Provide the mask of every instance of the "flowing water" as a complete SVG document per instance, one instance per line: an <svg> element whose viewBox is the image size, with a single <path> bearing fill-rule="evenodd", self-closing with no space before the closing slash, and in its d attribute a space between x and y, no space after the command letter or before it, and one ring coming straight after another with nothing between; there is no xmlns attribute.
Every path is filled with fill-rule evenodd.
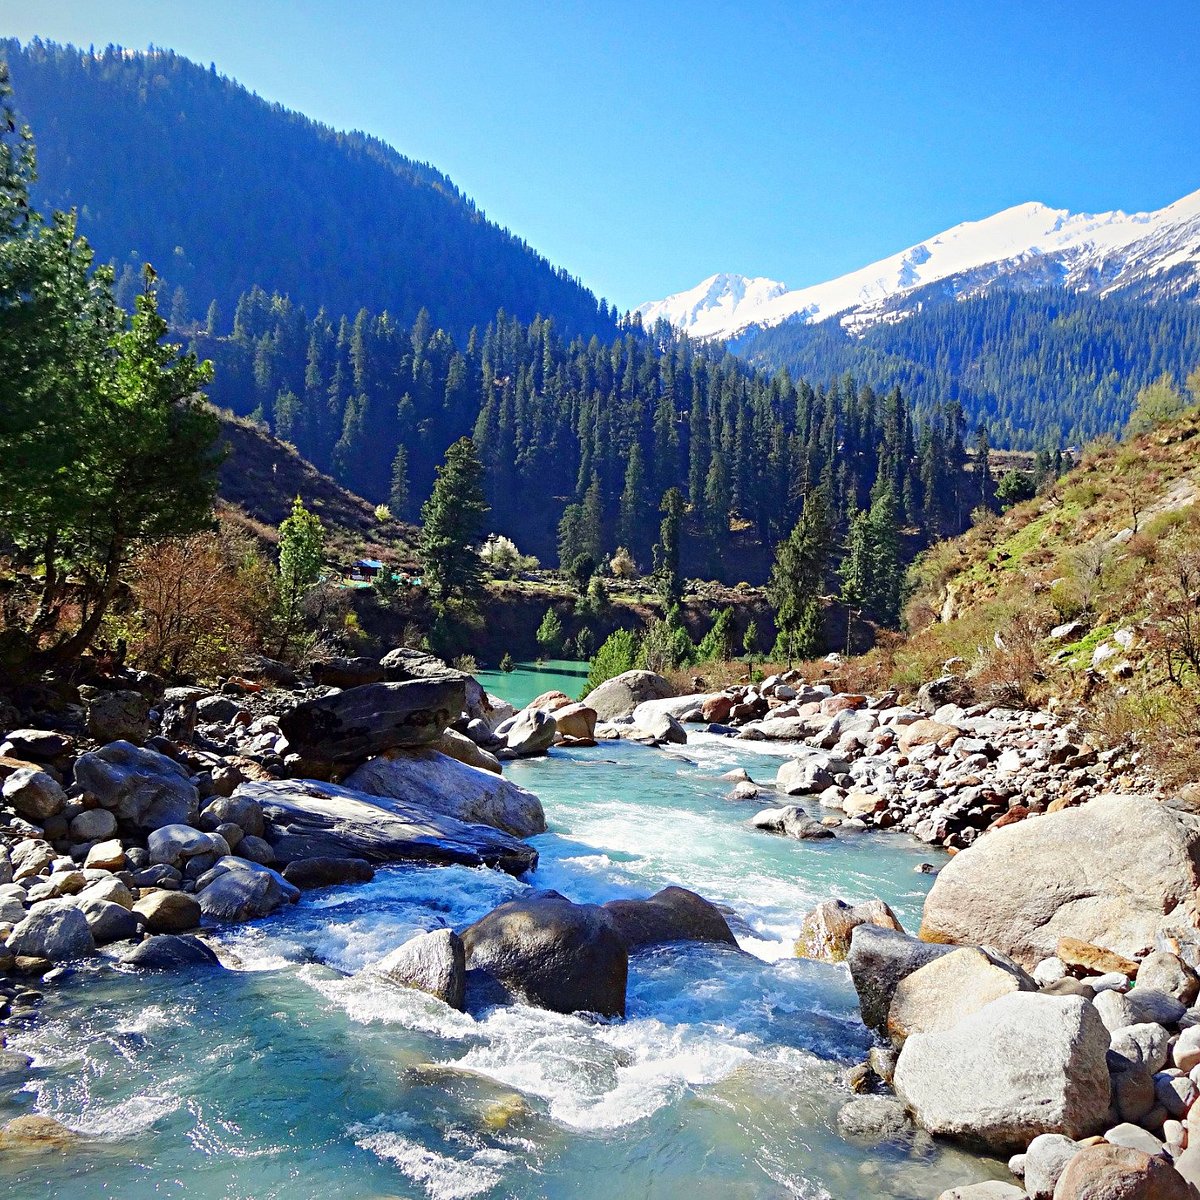
<svg viewBox="0 0 1200 1200"><path fill-rule="evenodd" d="M218 949L233 971L141 976L94 964L52 987L28 1024L11 1026L9 1045L35 1056L33 1076L0 1115L30 1110L52 1115L89 1137L77 1151L0 1159L0 1193L8 1197L265 1200L405 1197L453 1200L487 1197L605 1198L933 1197L944 1187L1003 1174L997 1165L920 1141L874 1146L841 1138L835 1112L848 1096L839 1074L869 1049L846 969L792 958L790 944L804 912L824 897L884 897L908 925L915 924L929 879L913 870L929 850L898 835L858 834L823 842L794 842L753 830L745 822L755 806L727 802L720 773L740 764L769 780L778 761L761 748L700 735L670 753L617 743L509 765L508 775L542 795L552 829L536 840L542 863L527 883L485 869L383 869L370 885L312 893L285 913L221 935ZM422 995L374 983L363 968L419 930L469 923L531 883L586 901L645 895L668 883L681 883L732 909L743 953L712 946L663 947L631 961L627 1020L606 1024L514 1006L471 1018Z"/></svg>

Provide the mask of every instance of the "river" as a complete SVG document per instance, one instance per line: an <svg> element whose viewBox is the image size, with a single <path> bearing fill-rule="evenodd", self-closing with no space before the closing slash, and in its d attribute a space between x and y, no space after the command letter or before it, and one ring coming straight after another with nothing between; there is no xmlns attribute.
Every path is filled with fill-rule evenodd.
<svg viewBox="0 0 1200 1200"><path fill-rule="evenodd" d="M9 1046L35 1056L35 1071L2 1114L43 1111L94 1139L70 1153L0 1160L0 1190L10 1197L233 1200L493 1197L706 1199L788 1197L933 1197L945 1186L1004 1175L1000 1166L920 1139L908 1145L873 1146L843 1139L836 1131L836 1110L848 1097L839 1075L870 1047L846 969L792 958L790 945L804 913L821 899L882 897L914 928L930 878L914 870L932 852L901 835L861 833L821 842L792 842L748 827L753 805L728 803L721 773L739 765L769 781L779 760L760 745L695 734L687 746L665 751L614 743L506 765L508 776L542 796L551 830L536 839L541 865L527 882L485 870L400 867L382 870L369 885L313 893L275 917L221 934L218 951L234 971L138 976L93 962L52 987L28 1024L10 1026ZM466 925L531 883L585 902L648 894L669 882L688 886L739 914L734 929L746 954L711 946L663 947L632 959L627 1020L603 1024L526 1008L498 1008L475 1020L425 996L376 984L361 970L419 930Z"/></svg>

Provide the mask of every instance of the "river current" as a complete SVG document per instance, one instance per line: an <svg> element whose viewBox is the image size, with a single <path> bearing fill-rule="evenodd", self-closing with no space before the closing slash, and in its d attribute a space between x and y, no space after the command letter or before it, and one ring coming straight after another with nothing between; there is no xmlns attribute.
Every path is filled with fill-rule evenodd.
<svg viewBox="0 0 1200 1200"><path fill-rule="evenodd" d="M836 1110L850 1097L840 1077L871 1045L846 968L795 959L791 944L804 913L825 898L884 898L913 929L930 879L914 870L930 849L897 834L845 834L832 841L796 842L754 830L745 821L756 805L728 803L721 773L738 766L769 782L780 759L762 746L695 734L687 746L665 751L614 743L506 765L508 776L542 796L551 830L535 840L541 865L527 881L480 869L399 867L381 870L369 885L315 892L270 919L222 933L216 947L230 970L138 976L97 961L51 987L28 1024L10 1026L9 1046L33 1055L36 1069L0 1115L37 1111L57 1118L89 1139L70 1152L0 1160L0 1193L12 1198L167 1197L232 1200L548 1198L690 1200L781 1197L934 1197L943 1187L1004 1175L999 1166L919 1138L880 1146L844 1139L836 1130ZM512 1006L474 1017L453 1012L425 995L378 984L363 969L415 933L445 925L459 929L532 884L589 902L649 894L671 882L689 887L738 914L730 921L744 951L697 945L658 948L631 959L627 1020L608 1024Z"/></svg>

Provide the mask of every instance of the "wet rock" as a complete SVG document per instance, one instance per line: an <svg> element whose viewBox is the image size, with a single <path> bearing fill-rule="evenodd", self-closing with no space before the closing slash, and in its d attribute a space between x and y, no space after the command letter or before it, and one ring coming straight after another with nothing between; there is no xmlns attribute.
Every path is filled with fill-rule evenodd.
<svg viewBox="0 0 1200 1200"><path fill-rule="evenodd" d="M839 1131L844 1135L878 1142L909 1137L913 1134L912 1121L903 1105L897 1101L883 1096L864 1096L845 1103L838 1112L837 1122Z"/></svg>
<svg viewBox="0 0 1200 1200"><path fill-rule="evenodd" d="M676 886L668 886L645 900L616 900L605 903L602 907L616 926L630 951L654 944L677 941L713 942L736 946L737 942L720 910L695 892Z"/></svg>
<svg viewBox="0 0 1200 1200"><path fill-rule="evenodd" d="M292 861L282 871L283 876L288 882L301 889L305 890L356 883L369 882L375 875L374 867L364 859L349 857L327 857Z"/></svg>
<svg viewBox="0 0 1200 1200"><path fill-rule="evenodd" d="M3 803L11 808L20 816L32 822L40 823L60 813L67 806L67 796L61 786L46 772L30 767L23 767L14 771L4 780L2 790Z"/></svg>
<svg viewBox="0 0 1200 1200"><path fill-rule="evenodd" d="M94 796L101 806L112 810L117 818L145 831L151 831L170 824L194 825L198 817L199 795L185 769L173 760L157 752L136 747L125 741L116 741L95 752L80 756L75 765L76 783Z"/></svg>
<svg viewBox="0 0 1200 1200"><path fill-rule="evenodd" d="M202 940L195 936L159 935L148 938L120 959L122 964L145 969L170 970L196 966L220 966L218 957Z"/></svg>
<svg viewBox="0 0 1200 1200"><path fill-rule="evenodd" d="M863 924L871 924L881 928L902 932L902 927L889 906L879 899L852 906L839 899L831 899L820 904L804 918L794 949L795 956L830 962L843 962L849 953L853 930Z"/></svg>
<svg viewBox="0 0 1200 1200"><path fill-rule="evenodd" d="M995 1151L1018 1152L1040 1133L1059 1133L1078 1139L1102 1129L1111 1099L1107 1064L1108 1034L1093 1007L1080 997L1052 997L1032 992L1014 992L999 998L950 1029L911 1035L900 1052L894 1083L898 1095L929 1132L963 1139Z"/></svg>
<svg viewBox="0 0 1200 1200"><path fill-rule="evenodd" d="M1060 937L1071 936L1131 956L1152 948L1158 929L1178 926L1200 883L1200 823L1149 798L1106 795L1088 803L992 831L952 859L941 871L926 901L921 933L931 941L982 943L997 946L1029 968L1056 952Z"/></svg>
<svg viewBox="0 0 1200 1200"><path fill-rule="evenodd" d="M835 836L832 830L808 815L803 808L793 805L763 810L751 818L750 822L754 827L800 840L815 840L831 838Z"/></svg>
<svg viewBox="0 0 1200 1200"><path fill-rule="evenodd" d="M411 751L396 751L382 755L362 765L347 777L345 786L373 796L415 804L460 821L489 825L519 837L531 836L546 830L544 810L536 795L504 778L468 765L431 749Z"/></svg>
<svg viewBox="0 0 1200 1200"><path fill-rule="evenodd" d="M496 774L502 774L502 767L499 759L476 743L473 739L452 729L446 729L432 749L469 766Z"/></svg>
<svg viewBox="0 0 1200 1200"><path fill-rule="evenodd" d="M465 1005L465 952L462 940L452 930L442 929L417 935L392 952L374 966L374 971L398 986L420 990L435 997L455 1009L462 1011Z"/></svg>
<svg viewBox="0 0 1200 1200"><path fill-rule="evenodd" d="M0 1150L8 1153L62 1151L72 1148L81 1140L79 1135L53 1118L35 1114L23 1114L8 1121L0 1130Z"/></svg>
<svg viewBox="0 0 1200 1200"><path fill-rule="evenodd" d="M307 858L358 857L377 864L404 861L493 866L517 875L537 865L537 851L516 838L490 826L463 822L418 804L310 780L291 780L266 783L247 783L238 791L259 802L269 823L266 837L281 864Z"/></svg>
<svg viewBox="0 0 1200 1200"><path fill-rule="evenodd" d="M899 981L888 1011L887 1031L897 1042L915 1034L949 1029L998 998L1019 991L1036 989L1032 979L1019 970L996 964L978 948L962 947L933 960Z"/></svg>
<svg viewBox="0 0 1200 1200"><path fill-rule="evenodd" d="M465 682L462 676L363 685L301 703L283 715L279 723L292 751L307 759L347 764L359 763L370 756L400 747L424 747L436 742L444 729L457 720L465 704Z"/></svg>
<svg viewBox="0 0 1200 1200"><path fill-rule="evenodd" d="M629 736L638 741L652 745L675 744L687 744L687 734L682 725L676 718L667 711L647 710L641 718L636 718L633 730Z"/></svg>
<svg viewBox="0 0 1200 1200"><path fill-rule="evenodd" d="M554 716L557 726L557 731L560 738L583 742L590 742L594 740L597 717L596 711L580 701L555 709Z"/></svg>
<svg viewBox="0 0 1200 1200"><path fill-rule="evenodd" d="M1079 1151L1065 1167L1054 1192L1055 1200L1189 1200L1189 1186L1166 1160L1135 1149L1104 1144L1087 1147Z"/></svg>
<svg viewBox="0 0 1200 1200"><path fill-rule="evenodd" d="M299 890L271 868L231 856L222 858L196 881L195 898L204 916L219 922L243 922L267 916L285 904L295 902L300 896Z"/></svg>
<svg viewBox="0 0 1200 1200"><path fill-rule="evenodd" d="M610 1017L624 1017L629 954L623 936L610 915L597 905L576 905L556 893L541 892L502 904L463 932L469 987L486 991L490 985L524 1003L562 1013L588 1012Z"/></svg>
<svg viewBox="0 0 1200 1200"><path fill-rule="evenodd" d="M1022 1188L1000 1181L992 1180L969 1185L965 1185L945 1190L938 1195L937 1200L1027 1200L1026 1192Z"/></svg>
<svg viewBox="0 0 1200 1200"><path fill-rule="evenodd" d="M811 755L807 757L786 762L779 767L776 778L776 789L790 796L796 795L819 794L834 783L833 775L829 768L829 759L823 755Z"/></svg>

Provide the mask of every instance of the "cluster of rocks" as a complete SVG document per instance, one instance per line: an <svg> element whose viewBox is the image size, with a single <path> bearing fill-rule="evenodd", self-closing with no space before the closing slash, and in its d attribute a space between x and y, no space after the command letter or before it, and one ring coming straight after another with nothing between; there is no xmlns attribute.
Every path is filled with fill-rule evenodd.
<svg viewBox="0 0 1200 1200"><path fill-rule="evenodd" d="M1196 909L1200 856L1200 820L1187 802L1168 803L1146 796L1100 796L1084 805L995 830L952 859L939 875L927 900L919 939L906 934L887 905L825 902L804 919L796 954L849 965L864 1021L881 1039L867 1062L850 1074L852 1086L867 1093L849 1103L838 1123L851 1137L910 1138L916 1127L1006 1156L1020 1184L989 1183L954 1189L945 1197L1082 1200L1086 1197L1185 1197L1200 1185L1200 940Z"/></svg>
<svg viewBox="0 0 1200 1200"><path fill-rule="evenodd" d="M393 862L462 863L521 873L536 865L537 851L523 840L546 829L539 798L502 777L499 758L478 747L485 735L506 756L541 751L510 707L486 695L477 682L427 655L402 648L377 663L342 659L314 665L312 684L302 684L278 664L265 664L259 678L227 680L219 691L164 686L160 679L132 672L103 686L62 687L52 704L0 711L7 733L0 737L0 1015L40 998L33 980L53 981L65 964L98 952L133 967L169 967L219 963L199 933L203 928L261 918L298 899L302 889L369 880L378 864Z"/></svg>
<svg viewBox="0 0 1200 1200"><path fill-rule="evenodd" d="M687 741L686 725L695 724L710 733L789 745L792 757L776 772L775 789L793 802L765 810L753 819L759 827L799 837L828 837L833 829L894 828L951 851L968 847L987 830L1079 804L1106 790L1153 792L1154 786L1121 751L1096 751L1078 725L1049 713L961 703L964 682L948 675L922 687L912 704L900 704L894 691L876 697L835 691L826 683L806 684L798 672L789 671L755 684L738 685L722 691L672 697L665 679L636 671L603 685L626 701L622 711L608 717L603 710L596 736L633 738L656 743ZM740 774L729 800L758 801L769 789ZM795 802L802 797L814 810ZM630 683L640 690L630 697Z"/></svg>
<svg viewBox="0 0 1200 1200"><path fill-rule="evenodd" d="M608 1018L624 1018L630 955L665 942L705 942L724 945L740 953L723 913L697 894L681 887L668 887L646 899L610 901L603 905L576 904L555 891L533 891L503 903L460 933L444 928L416 935L370 968L372 974L390 984L420 990L459 1010L477 1012L497 1004L518 1003L564 1013L585 1013Z"/></svg>

